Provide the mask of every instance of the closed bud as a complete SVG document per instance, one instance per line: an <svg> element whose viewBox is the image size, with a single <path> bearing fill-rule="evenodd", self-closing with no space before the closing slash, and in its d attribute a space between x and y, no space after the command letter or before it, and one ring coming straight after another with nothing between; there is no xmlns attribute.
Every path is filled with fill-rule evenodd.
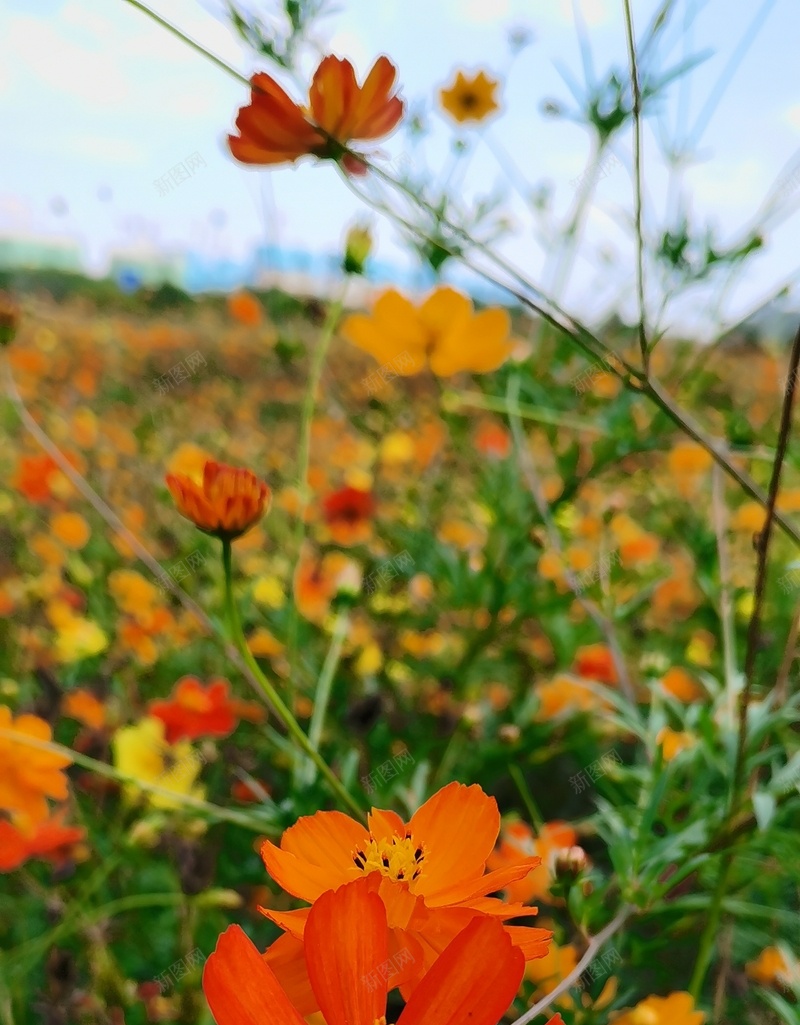
<svg viewBox="0 0 800 1025"><path fill-rule="evenodd" d="M585 851L579 846L573 846L559 851L555 861L555 872L558 879L576 878L587 868L588 860Z"/></svg>
<svg viewBox="0 0 800 1025"><path fill-rule="evenodd" d="M355 225L347 232L343 265L346 273L363 275L365 265L371 251L373 241L368 227L364 225Z"/></svg>

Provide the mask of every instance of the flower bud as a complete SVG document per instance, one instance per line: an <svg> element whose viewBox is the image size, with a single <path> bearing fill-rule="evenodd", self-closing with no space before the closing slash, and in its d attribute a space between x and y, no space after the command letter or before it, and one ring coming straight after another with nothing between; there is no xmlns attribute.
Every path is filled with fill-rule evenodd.
<svg viewBox="0 0 800 1025"><path fill-rule="evenodd" d="M343 266L346 273L362 275L364 271L365 264L371 252L373 241L368 226L357 224L350 228L346 236Z"/></svg>
<svg viewBox="0 0 800 1025"><path fill-rule="evenodd" d="M588 860L585 851L579 846L574 846L560 850L557 854L555 862L555 873L558 879L576 878L587 868Z"/></svg>

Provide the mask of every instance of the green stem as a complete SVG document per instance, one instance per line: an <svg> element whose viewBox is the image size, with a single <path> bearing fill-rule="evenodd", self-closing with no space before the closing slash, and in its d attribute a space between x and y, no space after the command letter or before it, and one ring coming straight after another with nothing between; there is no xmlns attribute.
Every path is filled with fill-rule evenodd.
<svg viewBox="0 0 800 1025"><path fill-rule="evenodd" d="M343 646L347 636L350 624L349 614L344 611L339 613L335 622L330 645L317 683L313 711L308 734L309 743L315 751L319 750L326 715L332 689L333 682L341 657ZM300 769L299 776L302 782L312 783L314 776L312 763L304 762Z"/></svg>
<svg viewBox="0 0 800 1025"><path fill-rule="evenodd" d="M531 820L531 823L537 831L540 831L544 825L544 819L534 799L522 772L518 766L514 765L509 765L509 772L516 785Z"/></svg>
<svg viewBox="0 0 800 1025"><path fill-rule="evenodd" d="M330 306L311 364L302 408L297 482L299 502L294 540L294 557L299 560L305 536L305 519L310 499L308 483L308 473L310 461L311 435L316 403L316 396L325 362L331 343L343 312L344 293ZM298 636L298 610L294 601L289 612L287 656L289 667L289 684L292 688L296 669Z"/></svg>
<svg viewBox="0 0 800 1025"><path fill-rule="evenodd" d="M167 798L182 806L203 812L219 820L228 821L260 833L268 832L275 827L275 823L261 818L253 818L246 813L224 808L188 794L182 794L160 785L156 782L145 781L121 772L112 766L76 751L69 747L53 742L45 741L10 730L0 730L0 739L6 739L41 750L65 756L72 762L85 768L90 771L123 784L132 786L144 792Z"/></svg>
<svg viewBox="0 0 800 1025"><path fill-rule="evenodd" d="M695 1004L698 1002L700 993L712 956L733 860L732 854L728 854L724 858L706 921L706 925L701 938L698 954L689 988Z"/></svg>
<svg viewBox="0 0 800 1025"><path fill-rule="evenodd" d="M222 545L223 562L225 581L225 611L231 638L256 679L269 703L285 727L291 738L297 745L311 760L326 780L334 794L353 812L362 820L365 815L358 804L313 746L290 710L264 674L249 649L236 608L233 591L232 556L232 548L230 540L223 540Z"/></svg>

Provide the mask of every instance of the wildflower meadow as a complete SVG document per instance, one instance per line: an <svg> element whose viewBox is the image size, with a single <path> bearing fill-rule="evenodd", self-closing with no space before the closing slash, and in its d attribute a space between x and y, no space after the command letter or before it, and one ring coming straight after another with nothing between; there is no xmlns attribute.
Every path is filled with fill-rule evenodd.
<svg viewBox="0 0 800 1025"><path fill-rule="evenodd" d="M695 40L696 0L619 0L616 49L598 51L579 2L572 5L577 54L558 95L533 96L558 138L581 138L586 162L547 182L501 127L514 112L513 76L547 61L538 24L551 0L531 1L528 22L508 25L505 63L427 65L428 94L412 94L390 44L365 59L331 43L348 0L267 0L216 5L219 49L194 37L164 3L104 0L150 37L236 86L240 101L204 148L154 176L153 204L208 187L212 145L259 186L290 167L358 202L358 218L343 218L337 262L317 292L264 283L202 292L27 268L0 270L0 1025L213 1025L796 1025L800 1020L800 460L795 422L800 316L757 328L757 311L793 296L799 270L759 263L800 206L800 155L778 167L743 225L706 221L690 169L705 158L703 132L736 75L764 76L746 57L766 16L800 26L791 4L752 4L741 39L719 65ZM375 242L389 234L415 270L414 286L379 279ZM582 274L592 301L576 309L574 283ZM219 54L235 44L250 56L240 68ZM739 292L757 279L759 300L741 307ZM283 203L280 214L290 226L302 204ZM427 32L408 15L407 36Z"/></svg>

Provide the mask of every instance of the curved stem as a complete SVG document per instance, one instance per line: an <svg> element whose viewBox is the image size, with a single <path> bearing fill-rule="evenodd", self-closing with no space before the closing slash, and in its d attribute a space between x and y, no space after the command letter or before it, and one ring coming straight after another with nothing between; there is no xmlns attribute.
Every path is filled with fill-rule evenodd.
<svg viewBox="0 0 800 1025"><path fill-rule="evenodd" d="M364 820L364 812L311 743L289 708L263 673L249 649L236 608L233 592L232 569L232 548L230 540L223 540L222 549L225 584L225 611L231 638L254 676L258 679L262 692L294 742L309 757L340 801L360 818Z"/></svg>
<svg viewBox="0 0 800 1025"><path fill-rule="evenodd" d="M513 1022L513 1025L525 1025L539 1015L545 1012L560 996L571 988L592 962L600 948L620 929L635 910L632 906L626 906L604 929L590 940L586 952L573 970L546 996Z"/></svg>

